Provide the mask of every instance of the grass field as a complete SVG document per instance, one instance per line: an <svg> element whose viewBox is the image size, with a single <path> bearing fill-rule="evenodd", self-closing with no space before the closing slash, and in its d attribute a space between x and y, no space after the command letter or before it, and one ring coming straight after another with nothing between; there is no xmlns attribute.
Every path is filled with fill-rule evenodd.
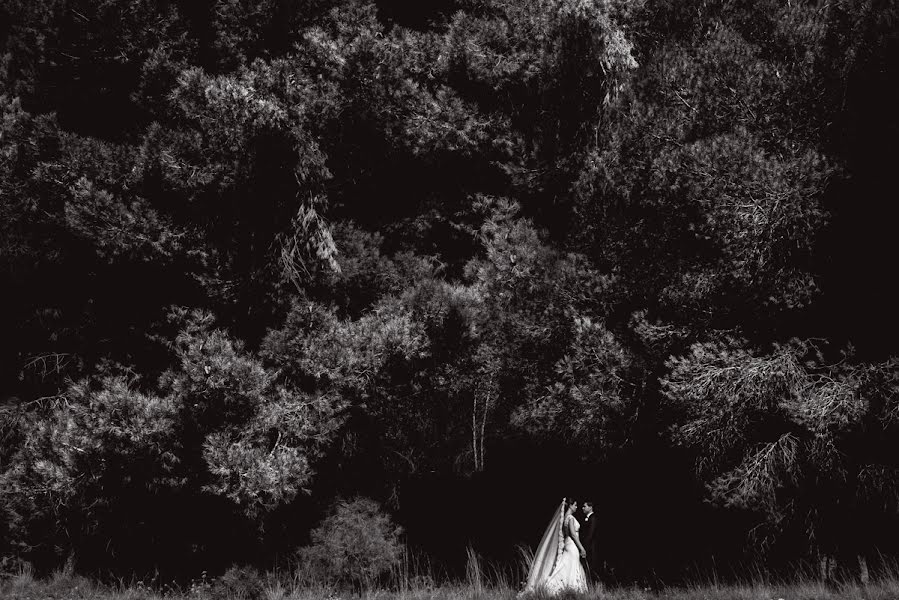
<svg viewBox="0 0 899 600"><path fill-rule="evenodd" d="M320 586L302 585L269 577L257 588L238 591L228 591L209 584L196 584L186 589L167 587L152 589L141 583L120 583L116 585L101 585L79 576L59 572L48 578L37 579L27 572L0 581L0 598L7 600L297 600L347 600L354 598L371 600L515 600L516 590L501 582L484 583L480 581L470 581L456 585L430 586L425 584L409 585L399 589L352 592ZM596 589L587 594L566 594L558 596L558 600L594 599L615 600L893 600L899 599L899 578L891 577L864 585L856 584L829 586L810 580L781 584L767 583L762 581L723 585L703 583L687 587L672 588L655 591L624 587L618 588ZM547 600L539 594L530 597L534 600Z"/></svg>

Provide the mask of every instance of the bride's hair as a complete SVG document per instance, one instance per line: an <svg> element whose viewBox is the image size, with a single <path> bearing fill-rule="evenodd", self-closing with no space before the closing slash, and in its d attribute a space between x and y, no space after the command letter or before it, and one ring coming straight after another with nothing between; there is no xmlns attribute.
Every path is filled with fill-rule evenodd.
<svg viewBox="0 0 899 600"><path fill-rule="evenodd" d="M576 505L577 502L574 496L567 496L565 499L565 508L566 510L572 506L572 505Z"/></svg>

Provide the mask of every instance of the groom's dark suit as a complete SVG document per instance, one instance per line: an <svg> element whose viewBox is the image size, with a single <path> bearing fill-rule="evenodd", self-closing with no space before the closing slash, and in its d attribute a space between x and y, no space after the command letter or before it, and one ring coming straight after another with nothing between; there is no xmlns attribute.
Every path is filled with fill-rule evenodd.
<svg viewBox="0 0 899 600"><path fill-rule="evenodd" d="M595 582L598 580L598 576L600 565L598 554L598 548L597 529L596 524L597 516L595 512L584 517L579 537L587 555L586 559L588 576L591 581Z"/></svg>

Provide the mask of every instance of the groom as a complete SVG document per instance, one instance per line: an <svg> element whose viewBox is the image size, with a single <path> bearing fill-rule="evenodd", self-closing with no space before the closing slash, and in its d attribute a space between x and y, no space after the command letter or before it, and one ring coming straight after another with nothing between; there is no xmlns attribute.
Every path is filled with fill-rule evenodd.
<svg viewBox="0 0 899 600"><path fill-rule="evenodd" d="M586 551L586 571L591 582L596 583L598 580L598 571L599 565L597 551L598 542L597 537L597 527L596 522L597 518L593 509L593 502L588 500L581 503L581 510L584 516L582 520L582 525L579 537L583 546Z"/></svg>

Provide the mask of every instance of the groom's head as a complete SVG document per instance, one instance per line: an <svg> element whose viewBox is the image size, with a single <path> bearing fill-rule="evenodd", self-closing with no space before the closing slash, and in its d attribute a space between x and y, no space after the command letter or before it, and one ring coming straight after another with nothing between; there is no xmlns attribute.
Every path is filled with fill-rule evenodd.
<svg viewBox="0 0 899 600"><path fill-rule="evenodd" d="M581 510L585 515L589 515L593 513L593 502L588 500L581 503Z"/></svg>

